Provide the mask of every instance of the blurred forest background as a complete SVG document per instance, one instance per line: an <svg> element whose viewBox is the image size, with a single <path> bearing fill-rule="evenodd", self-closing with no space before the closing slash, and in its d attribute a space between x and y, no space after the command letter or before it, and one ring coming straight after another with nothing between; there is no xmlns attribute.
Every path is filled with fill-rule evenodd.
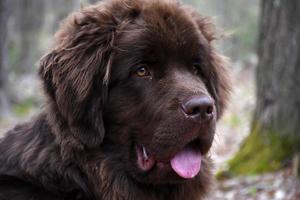
<svg viewBox="0 0 300 200"><path fill-rule="evenodd" d="M291 0L289 5L281 4L281 0L268 1L250 0L245 1L235 0L184 0L182 1L197 8L203 15L212 16L217 25L220 38L215 44L220 52L231 58L232 62L231 68L234 87L232 93L231 103L228 110L219 124L215 141L211 154L216 164L216 170L219 181L216 186L217 192L213 193L212 199L277 199L292 200L300 199L300 185L297 179L297 167L291 163L298 159L294 146L300 143L280 145L280 149L292 148L292 154L278 153L278 149L265 149L270 146L274 146L273 137L268 133L266 137L271 139L270 145L253 146L253 144L247 145L251 139L256 143L256 135L252 133L256 131L259 123L262 128L271 121L278 122L277 118L272 117L273 110L283 111L279 109L268 109L265 113L263 108L269 107L265 105L265 88L277 88L276 83L269 85L260 80L265 80L269 83L276 82L272 77L280 78L284 73L280 69L276 76L271 74L269 78L265 78L268 73L276 70L264 67L271 63L271 66L284 66L288 61L280 57L280 52L266 55L262 52L269 49L281 49L285 45L279 46L272 43L276 39L266 40L266 34L272 35L271 30L276 35L276 27L283 27L279 33L277 39L284 35L287 41L292 35L283 30L291 31L295 36L296 44L300 45L300 28L293 30L294 25L287 20L280 23L280 15L290 13L286 10L292 10L290 18L300 19L300 1ZM41 108L43 99L37 75L38 62L41 57L51 46L53 35L59 26L59 22L71 12L78 9L82 6L97 2L96 0L0 0L0 135L18 121L22 121L35 114ZM294 96L282 96L292 99L294 107L284 107L285 114L293 117L293 131L299 135L300 130L295 124L299 123L300 108L299 91L290 85L300 85L299 79L295 78L288 87L295 91ZM274 154L266 153L271 151L288 158L284 165L272 165L273 161L268 160ZM264 166L253 166L249 159L259 163L265 163L258 159L250 156L255 154L260 155L268 155ZM286 53L294 52L293 58L300 57L300 51L297 47ZM267 100L272 101L273 96L277 96L282 93L275 92L270 95L267 94ZM278 55L280 62L272 63L269 58ZM274 21L272 27L264 26L266 20ZM289 74L299 74L299 70L292 68ZM245 163L250 169L244 166L238 169L239 163ZM265 165L275 166L267 169ZM291 108L297 111L289 112ZM265 121L260 121L264 115ZM289 45L284 47L289 50ZM289 79L288 75L283 77ZM285 137L283 141L289 140ZM263 77L258 76L263 73Z"/></svg>

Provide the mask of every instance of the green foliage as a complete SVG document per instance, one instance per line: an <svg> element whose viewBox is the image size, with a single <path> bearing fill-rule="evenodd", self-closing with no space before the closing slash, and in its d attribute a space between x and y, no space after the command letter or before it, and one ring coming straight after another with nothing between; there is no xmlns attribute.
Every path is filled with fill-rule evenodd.
<svg viewBox="0 0 300 200"><path fill-rule="evenodd" d="M288 137L283 136L275 131L265 130L260 126L256 124L252 132L245 140L240 149L233 159L228 162L229 166L228 170L221 172L217 173L217 178L221 179L233 175L252 175L266 172L270 172L278 170L283 167L284 161L291 159L294 153L297 141L289 139Z"/></svg>
<svg viewBox="0 0 300 200"><path fill-rule="evenodd" d="M27 115L32 109L33 108L37 105L34 104L36 104L34 99L28 99L26 100L21 103L14 106L13 109L14 113L19 117L23 117Z"/></svg>

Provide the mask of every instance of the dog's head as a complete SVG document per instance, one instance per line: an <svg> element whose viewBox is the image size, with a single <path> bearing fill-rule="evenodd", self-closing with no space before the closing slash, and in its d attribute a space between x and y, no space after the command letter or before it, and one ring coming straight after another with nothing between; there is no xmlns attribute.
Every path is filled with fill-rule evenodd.
<svg viewBox="0 0 300 200"><path fill-rule="evenodd" d="M209 19L198 15L194 10L175 1L167 0L113 0L100 3L83 9L67 18L56 35L56 41L55 48L42 59L40 71L50 106L51 118L56 118L57 129L56 134L61 138L62 142L69 143L74 140L84 149L93 149L101 147L104 151L111 149L119 155L118 159L128 173L138 181L156 183L170 183L195 177L201 169L201 158L208 152L213 140L216 122L223 112L228 96L229 87L224 58L215 52L210 43L215 39Z"/></svg>

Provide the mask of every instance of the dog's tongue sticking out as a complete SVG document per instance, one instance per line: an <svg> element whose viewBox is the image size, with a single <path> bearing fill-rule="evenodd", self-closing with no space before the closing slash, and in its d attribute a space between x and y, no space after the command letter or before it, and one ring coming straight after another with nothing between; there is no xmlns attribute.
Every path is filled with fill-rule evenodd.
<svg viewBox="0 0 300 200"><path fill-rule="evenodd" d="M199 172L200 170L202 157L200 152L198 152L189 147L187 147L185 148L174 156L171 160L171 166L176 173L183 178L188 179L195 177Z"/></svg>

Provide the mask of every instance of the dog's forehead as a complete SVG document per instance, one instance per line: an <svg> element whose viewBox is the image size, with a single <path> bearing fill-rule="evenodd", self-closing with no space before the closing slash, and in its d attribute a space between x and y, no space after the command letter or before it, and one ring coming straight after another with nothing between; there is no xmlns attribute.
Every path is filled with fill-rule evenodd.
<svg viewBox="0 0 300 200"><path fill-rule="evenodd" d="M157 3L150 6L143 11L141 16L145 22L145 31L147 35L151 38L162 44L167 45L170 49L174 49L181 48L187 46L191 49L201 40L201 33L194 21L185 11L180 5L172 3L171 6L167 6L162 3Z"/></svg>
<svg viewBox="0 0 300 200"><path fill-rule="evenodd" d="M144 7L138 17L130 24L126 28L127 30L122 35L120 43L122 49L126 50L130 49L130 51L134 50L146 52L159 52L160 54L165 53L174 55L175 54L185 57L193 56L199 49L199 47L207 46L208 44L192 17L185 11L181 5L174 3L174 1L171 3L164 1L161 2L157 1L150 1L153 2L157 2Z"/></svg>

